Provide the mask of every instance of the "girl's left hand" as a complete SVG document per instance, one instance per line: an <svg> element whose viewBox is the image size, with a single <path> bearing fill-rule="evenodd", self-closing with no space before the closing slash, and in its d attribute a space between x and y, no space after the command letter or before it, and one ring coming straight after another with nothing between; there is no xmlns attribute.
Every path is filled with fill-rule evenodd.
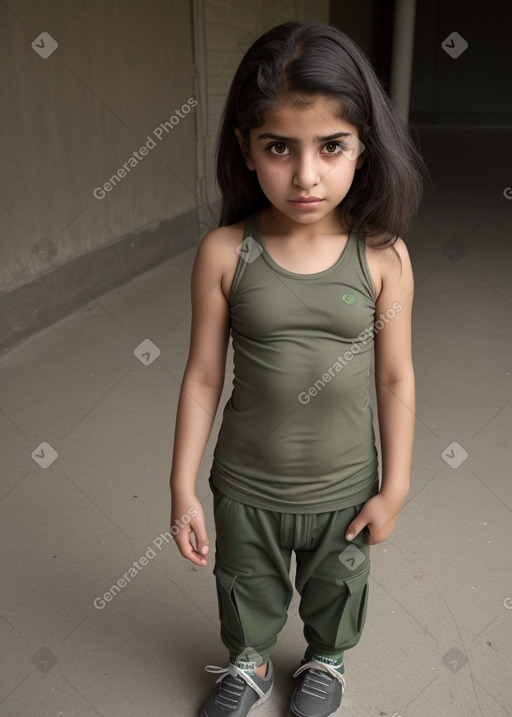
<svg viewBox="0 0 512 717"><path fill-rule="evenodd" d="M381 492L367 501L357 516L348 527L345 538L350 541L354 538L367 526L370 534L368 544L373 545L384 541L390 536L395 527L403 501L387 495Z"/></svg>

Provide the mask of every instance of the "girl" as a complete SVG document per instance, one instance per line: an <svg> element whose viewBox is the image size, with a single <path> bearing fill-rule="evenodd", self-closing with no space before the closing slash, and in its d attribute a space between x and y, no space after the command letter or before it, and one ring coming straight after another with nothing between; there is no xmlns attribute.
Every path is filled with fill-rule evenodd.
<svg viewBox="0 0 512 717"><path fill-rule="evenodd" d="M411 354L412 269L400 232L407 226L420 200L422 163L402 121L384 93L366 57L349 38L333 27L289 22L268 31L249 48L234 77L224 113L217 153L217 175L222 197L221 224L201 241L193 270L191 346L178 405L171 482L173 532L180 553L196 565L205 566L209 543L202 506L195 494L195 482L223 388L229 334L234 348L234 390L225 407L210 476L216 531L215 567L222 640L230 654L227 668L206 668L220 674L218 687L203 709L203 717L244 717L270 696L273 682L271 655L292 595L289 573L292 551L296 556L296 581L307 647L291 702L292 713L300 717L328 717L337 711L345 688L343 652L360 641L368 601L369 547L389 537L408 491L414 427L414 378ZM373 356L380 432L382 473L380 483L368 388Z"/></svg>

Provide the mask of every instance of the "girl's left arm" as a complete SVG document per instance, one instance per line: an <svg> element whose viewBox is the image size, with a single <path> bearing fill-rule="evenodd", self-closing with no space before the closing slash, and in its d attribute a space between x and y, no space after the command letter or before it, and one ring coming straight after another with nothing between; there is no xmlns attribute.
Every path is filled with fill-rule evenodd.
<svg viewBox="0 0 512 717"><path fill-rule="evenodd" d="M380 492L367 502L347 530L346 536L350 541L367 525L370 535L369 544L376 544L388 538L395 526L398 516L409 490L415 419L415 385L411 341L411 324L414 282L410 259L404 242L399 238L394 245L394 249L374 250L382 252L380 261L382 286L376 302L375 355L375 377L381 450L382 482Z"/></svg>

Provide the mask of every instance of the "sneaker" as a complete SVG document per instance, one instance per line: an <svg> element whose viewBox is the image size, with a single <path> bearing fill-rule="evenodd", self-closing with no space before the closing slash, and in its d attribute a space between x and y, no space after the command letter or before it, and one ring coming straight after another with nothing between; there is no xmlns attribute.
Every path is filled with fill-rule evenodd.
<svg viewBox="0 0 512 717"><path fill-rule="evenodd" d="M296 677L300 676L293 695L291 705L292 713L298 717L334 717L341 704L346 684L343 676L334 666L313 658L309 661L305 661L292 676Z"/></svg>
<svg viewBox="0 0 512 717"><path fill-rule="evenodd" d="M241 669L231 662L226 669L214 666L206 666L206 671L218 674L220 684L215 694L210 697L203 710L203 717L246 717L256 707L264 703L271 695L273 684L273 667L270 658L267 664L267 675L261 679L257 674L248 672Z"/></svg>

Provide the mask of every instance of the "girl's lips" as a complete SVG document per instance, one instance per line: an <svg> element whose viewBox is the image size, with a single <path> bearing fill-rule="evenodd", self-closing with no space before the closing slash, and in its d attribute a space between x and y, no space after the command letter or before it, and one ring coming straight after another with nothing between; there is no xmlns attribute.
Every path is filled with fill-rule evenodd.
<svg viewBox="0 0 512 717"><path fill-rule="evenodd" d="M314 197L302 198L304 197L300 197L289 201L299 208L314 208L320 205L324 200L320 198Z"/></svg>

